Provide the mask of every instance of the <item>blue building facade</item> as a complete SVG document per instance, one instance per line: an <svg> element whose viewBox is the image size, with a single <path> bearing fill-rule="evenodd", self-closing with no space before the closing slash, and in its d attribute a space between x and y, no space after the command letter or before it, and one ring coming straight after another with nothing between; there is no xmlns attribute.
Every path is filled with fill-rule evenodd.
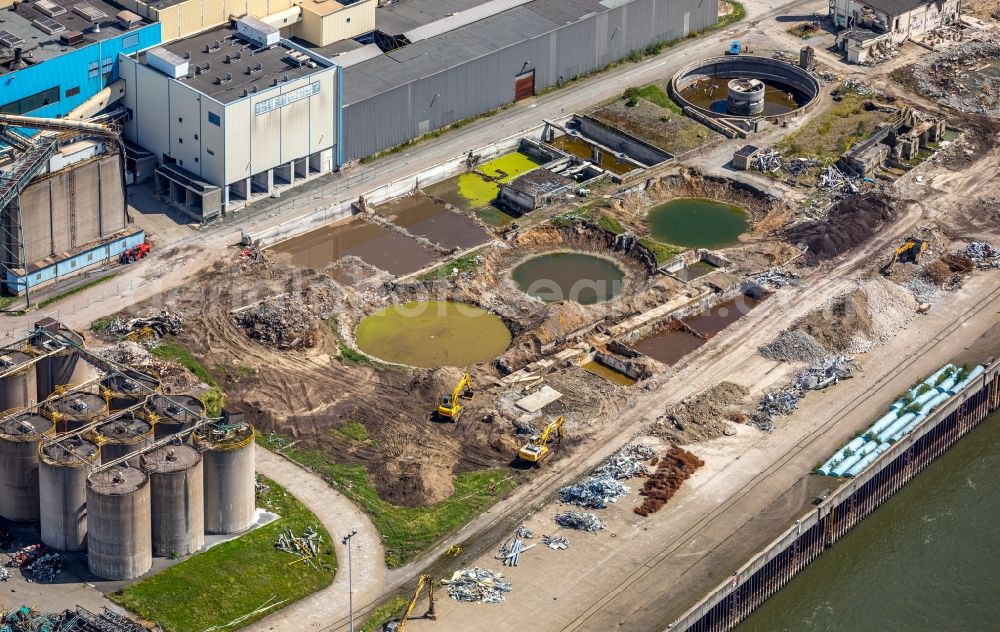
<svg viewBox="0 0 1000 632"><path fill-rule="evenodd" d="M28 114L40 117L62 117L119 78L118 53L132 53L161 43L161 24L151 23L85 46L69 50L55 57L41 61L25 68L0 75L0 111L17 114Z"/></svg>

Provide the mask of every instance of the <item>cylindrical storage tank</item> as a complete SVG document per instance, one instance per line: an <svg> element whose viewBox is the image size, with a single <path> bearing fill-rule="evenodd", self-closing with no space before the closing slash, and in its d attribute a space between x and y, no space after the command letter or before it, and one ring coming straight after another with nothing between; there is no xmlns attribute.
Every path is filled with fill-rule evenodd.
<svg viewBox="0 0 1000 632"><path fill-rule="evenodd" d="M160 439L190 428L196 424L205 413L205 406L198 398L191 395L165 395L157 394L152 397L147 405L147 410L155 416L154 431L155 439Z"/></svg>
<svg viewBox="0 0 1000 632"><path fill-rule="evenodd" d="M133 453L152 442L152 425L148 420L132 415L124 418L113 420L101 425L96 428L96 435L102 448L102 460L107 463ZM139 467L139 455L127 461L133 467Z"/></svg>
<svg viewBox="0 0 1000 632"><path fill-rule="evenodd" d="M204 468L205 531L211 534L229 534L247 530L255 522L255 458L254 431L251 425L245 424L236 429L222 431L212 427L195 432L195 444L203 450Z"/></svg>
<svg viewBox="0 0 1000 632"><path fill-rule="evenodd" d="M204 511L203 462L201 452L189 445L167 445L145 455L143 467L150 477L152 518L152 548L154 555L170 557L188 555L201 549L204 545Z"/></svg>
<svg viewBox="0 0 1000 632"><path fill-rule="evenodd" d="M68 437L41 448L39 476L40 486L40 508L41 540L46 546L61 551L82 551L86 549L87 520L86 500L87 477L92 466L100 463L100 448L94 443L79 437Z"/></svg>
<svg viewBox="0 0 1000 632"><path fill-rule="evenodd" d="M27 352L14 349L0 350L0 374L6 374L0 381L0 410L7 410L25 408L38 402L36 370L35 364L31 363L33 356Z"/></svg>
<svg viewBox="0 0 1000 632"><path fill-rule="evenodd" d="M84 341L82 336L76 332L62 327L58 332L59 338L64 338L73 344L63 344L60 340L44 335L37 335L32 340L33 345L46 355L36 363L36 373L37 393L39 400L43 400L51 395L58 386L75 386L81 382L73 380L83 372L78 369L78 364L86 364L80 357L77 347L82 347Z"/></svg>
<svg viewBox="0 0 1000 632"><path fill-rule="evenodd" d="M99 394L92 392L73 392L45 403L45 409L56 424L56 431L60 433L73 431L90 424L98 419L107 415L108 411L107 401Z"/></svg>
<svg viewBox="0 0 1000 632"><path fill-rule="evenodd" d="M22 414L4 421L0 426L0 516L9 520L19 522L31 522L39 519L39 448L42 437L53 433L53 423L43 415L31 413Z"/></svg>
<svg viewBox="0 0 1000 632"><path fill-rule="evenodd" d="M88 521L87 549L88 565L91 572L101 578L109 580L126 580L136 578L150 569L152 563L151 540L151 496L148 476L138 468L114 467L106 470L91 473L87 482L87 499Z"/></svg>
<svg viewBox="0 0 1000 632"><path fill-rule="evenodd" d="M129 369L121 373L117 373L104 378L101 383L108 393L110 408L112 412L122 410L143 403L152 392L160 390L160 382L156 378L141 372Z"/></svg>
<svg viewBox="0 0 1000 632"><path fill-rule="evenodd" d="M764 111L765 84L757 79L746 79L739 78L728 81L727 108L729 113L741 116L749 116L759 114Z"/></svg>

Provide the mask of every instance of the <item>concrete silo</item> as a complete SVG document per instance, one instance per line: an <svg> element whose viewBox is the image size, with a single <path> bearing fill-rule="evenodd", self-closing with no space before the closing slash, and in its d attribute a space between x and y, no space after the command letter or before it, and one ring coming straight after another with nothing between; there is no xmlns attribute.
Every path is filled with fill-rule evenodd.
<svg viewBox="0 0 1000 632"><path fill-rule="evenodd" d="M143 403L152 392L160 390L160 381L153 376L131 369L127 369L121 373L115 373L104 378L101 383L107 394L111 412L122 410Z"/></svg>
<svg viewBox="0 0 1000 632"><path fill-rule="evenodd" d="M154 555L167 556L182 556L196 552L204 546L204 516L203 461L201 453L191 445L168 445L143 455L143 467L150 479L152 511L152 548Z"/></svg>
<svg viewBox="0 0 1000 632"><path fill-rule="evenodd" d="M34 356L26 352L15 349L2 349L0 353L0 374L6 374L0 381L0 411L25 408L38 402L36 368L33 362Z"/></svg>
<svg viewBox="0 0 1000 632"><path fill-rule="evenodd" d="M43 436L53 434L53 425L50 419L38 414L26 412L0 422L0 516L14 522L31 522L39 519L39 446Z"/></svg>
<svg viewBox="0 0 1000 632"><path fill-rule="evenodd" d="M87 520L87 477L92 467L100 463L100 448L94 443L79 437L68 437L41 448L39 473L41 540L47 546L60 551L82 551L86 549Z"/></svg>
<svg viewBox="0 0 1000 632"><path fill-rule="evenodd" d="M247 423L234 426L212 425L195 431L195 445L203 452L204 464L205 531L211 534L228 534L243 531L252 526L255 520L255 459L254 428Z"/></svg>
<svg viewBox="0 0 1000 632"><path fill-rule="evenodd" d="M148 476L137 468L113 467L108 469L91 473L87 482L87 500L88 522L87 549L88 565L91 572L101 578L109 580L126 580L136 578L150 569L152 562L151 537L151 496Z"/></svg>
<svg viewBox="0 0 1000 632"><path fill-rule="evenodd" d="M50 318L36 323L36 328L41 328L58 335L54 338L39 332L32 337L31 344L46 356L36 363L37 392L39 400L43 400L55 392L57 387L62 386L70 387L79 385L96 374L96 370L82 359L77 347L84 347L84 338L78 333L65 327ZM66 344L63 339L73 344Z"/></svg>
<svg viewBox="0 0 1000 632"><path fill-rule="evenodd" d="M157 440L187 429L195 425L205 413L205 406L199 399L191 395L165 395L157 394L152 397L147 405L147 409L154 419L154 435Z"/></svg>
<svg viewBox="0 0 1000 632"><path fill-rule="evenodd" d="M126 414L125 417L109 421L96 427L95 435L102 451L102 460L107 463L128 455L151 443L153 439L152 426L150 422L135 415ZM127 461L132 467L139 467L139 456L137 455Z"/></svg>
<svg viewBox="0 0 1000 632"><path fill-rule="evenodd" d="M60 433L74 431L95 421L107 415L108 411L107 401L98 393L83 391L69 393L48 402L44 405L46 413L56 425L56 431Z"/></svg>

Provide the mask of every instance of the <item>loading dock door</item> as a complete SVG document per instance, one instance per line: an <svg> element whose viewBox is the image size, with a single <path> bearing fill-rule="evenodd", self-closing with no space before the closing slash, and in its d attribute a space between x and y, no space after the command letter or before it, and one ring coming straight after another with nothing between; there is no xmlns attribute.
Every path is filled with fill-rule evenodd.
<svg viewBox="0 0 1000 632"><path fill-rule="evenodd" d="M533 96L535 91L534 74L534 69L525 73L515 76L515 101L524 99Z"/></svg>

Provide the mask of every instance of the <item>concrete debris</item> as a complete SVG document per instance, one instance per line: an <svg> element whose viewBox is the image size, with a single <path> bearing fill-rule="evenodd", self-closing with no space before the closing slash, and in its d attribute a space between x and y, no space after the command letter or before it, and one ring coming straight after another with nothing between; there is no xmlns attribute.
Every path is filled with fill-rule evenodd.
<svg viewBox="0 0 1000 632"><path fill-rule="evenodd" d="M814 220L801 222L787 229L786 235L791 243L800 244L807 248L806 258L811 263L829 259L844 253L868 240L896 218L896 211L893 199L881 193L869 192L861 195L844 198L831 207L824 220Z"/></svg>
<svg viewBox="0 0 1000 632"><path fill-rule="evenodd" d="M309 286L301 292L290 295L277 296L234 311L231 316L233 322L251 338L261 343L281 349L300 349L313 347L318 343L320 320L328 317L333 309L334 298L328 288L317 286Z"/></svg>
<svg viewBox="0 0 1000 632"><path fill-rule="evenodd" d="M758 285L769 289L776 290L790 285L793 286L798 285L799 277L793 273L780 269L782 268L772 267L752 277L751 280Z"/></svg>
<svg viewBox="0 0 1000 632"><path fill-rule="evenodd" d="M668 406L663 416L657 418L648 429L648 433L673 444L682 444L724 436L730 428L730 422L744 423L746 419L741 407L749 391L745 386L731 382L723 381L696 396Z"/></svg>
<svg viewBox="0 0 1000 632"><path fill-rule="evenodd" d="M755 412L748 416L746 423L746 425L756 428L762 432L769 433L773 431L775 426L770 417L766 413L760 412Z"/></svg>
<svg viewBox="0 0 1000 632"><path fill-rule="evenodd" d="M965 253L974 263L977 267L982 269L989 268L1000 268L1000 251L987 242L971 242L967 245Z"/></svg>
<svg viewBox="0 0 1000 632"><path fill-rule="evenodd" d="M804 393L797 383L793 383L779 388L769 390L765 392L758 405L758 412L764 414L769 421L775 417L784 416L792 413L798 406L799 401Z"/></svg>
<svg viewBox="0 0 1000 632"><path fill-rule="evenodd" d="M752 160L751 164L751 168L755 170L767 173L774 173L778 171L782 168L782 154L773 149L767 148L757 153Z"/></svg>
<svg viewBox="0 0 1000 632"><path fill-rule="evenodd" d="M55 580L56 576L60 573L64 565L64 561L61 555L57 553L48 553L23 566L22 570L32 575L32 581L43 583L49 583Z"/></svg>
<svg viewBox="0 0 1000 632"><path fill-rule="evenodd" d="M267 261L260 239L254 241L243 249L240 254L241 259L247 260L254 263L262 263Z"/></svg>
<svg viewBox="0 0 1000 632"><path fill-rule="evenodd" d="M650 470L641 462L650 460L655 454L653 449L646 446L631 444L621 449L592 472L595 477L608 477L621 480L642 476L649 476Z"/></svg>
<svg viewBox="0 0 1000 632"><path fill-rule="evenodd" d="M791 330L785 329L774 340L759 347L757 352L763 357L774 361L785 362L813 361L824 357L827 353L826 349L812 336L801 330Z"/></svg>
<svg viewBox="0 0 1000 632"><path fill-rule="evenodd" d="M158 339L168 335L176 335L181 332L183 323L181 318L164 309L157 314L150 316L127 319L121 318L115 318L107 325L106 332L110 334L138 342L144 342L150 339Z"/></svg>
<svg viewBox="0 0 1000 632"><path fill-rule="evenodd" d="M557 524L562 527L591 532L595 532L605 529L607 525L595 515L591 513L570 511L557 514L554 519Z"/></svg>
<svg viewBox="0 0 1000 632"><path fill-rule="evenodd" d="M615 502L628 493L631 489L611 476L602 476L598 477L592 477L578 484L562 488L559 493L560 502L572 504L588 509L602 509L607 507L608 503Z"/></svg>
<svg viewBox="0 0 1000 632"><path fill-rule="evenodd" d="M859 81L850 78L845 80L842 85L844 89L855 93L862 96L874 96L879 94L877 90Z"/></svg>
<svg viewBox="0 0 1000 632"><path fill-rule="evenodd" d="M935 99L941 104L961 111L988 116L997 116L1000 112L1000 74L990 68L995 68L1000 55L1000 42L993 40L975 40L933 55L924 55L908 72L919 91Z"/></svg>
<svg viewBox="0 0 1000 632"><path fill-rule="evenodd" d="M457 601L479 603L500 603L504 601L504 593L511 592L512 586L510 582L504 581L502 573L479 568L457 570L449 580L441 580L442 585L448 586L448 595Z"/></svg>
<svg viewBox="0 0 1000 632"><path fill-rule="evenodd" d="M95 351L99 354L110 361L115 362L150 373L154 374L158 377L165 392L172 393L185 393L194 392L207 386L190 371L179 363L161 359L153 355L150 350L158 341L142 343L129 340L121 340L110 346Z"/></svg>
<svg viewBox="0 0 1000 632"><path fill-rule="evenodd" d="M905 283L905 287L912 292L916 300L920 303L934 303L941 288L920 277L915 276Z"/></svg>
<svg viewBox="0 0 1000 632"><path fill-rule="evenodd" d="M564 537L549 536L546 534L543 538L543 544L554 550L565 550L569 548L569 540Z"/></svg>
<svg viewBox="0 0 1000 632"><path fill-rule="evenodd" d="M293 531L289 529L280 533L274 545L279 550L298 556L298 561L304 561L314 567L312 559L318 555L320 546L324 538L316 531L315 527L310 526L304 530L301 536L296 536Z"/></svg>
<svg viewBox="0 0 1000 632"><path fill-rule="evenodd" d="M811 390L819 390L835 384L840 380L851 378L856 367L855 361L850 356L842 355L827 356L822 360L815 363L809 368L799 372L796 376L795 381L796 386L802 391Z"/></svg>
<svg viewBox="0 0 1000 632"><path fill-rule="evenodd" d="M521 553L535 547L535 544L525 544L524 540L515 537L501 544L495 559L501 560L503 565L510 566L517 566L519 562Z"/></svg>

